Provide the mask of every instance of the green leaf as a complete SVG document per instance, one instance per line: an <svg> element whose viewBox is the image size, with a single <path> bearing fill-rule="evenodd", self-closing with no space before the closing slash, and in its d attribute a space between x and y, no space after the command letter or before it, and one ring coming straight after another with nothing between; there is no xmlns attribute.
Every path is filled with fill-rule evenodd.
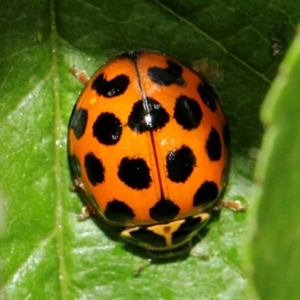
<svg viewBox="0 0 300 300"><path fill-rule="evenodd" d="M260 146L261 128L258 115L260 105L274 76L281 58L272 56L270 50L274 34L274 22L286 25L282 43L285 50L294 31L299 5L295 0L275 1L271 4L258 1L237 4L233 1L227 1L226 5L218 1L155 1L143 0L139 1L53 0L14 1L2 0L0 4L0 77L1 81L0 122L0 158L1 164L0 185L0 224L1 248L0 295L5 299L198 299L244 299L246 282L243 270L243 238L246 232L245 214L222 210L220 217L210 224L210 229L203 239L193 250L209 257L208 262L192 256L187 259L148 265L137 278L132 273L144 262L144 258L124 246L121 242L104 233L92 219L82 222L76 220L83 204L79 197L69 189L71 181L67 162L66 137L69 116L82 87L68 71L74 64L78 70L85 69L90 75L111 57L127 49L148 48L165 52L187 63L206 58L217 63L224 76L223 80L216 81L215 87L222 100L231 126L232 146L231 172L225 198L231 200L240 199L249 205L249 194L255 157L251 154Z"/></svg>
<svg viewBox="0 0 300 300"><path fill-rule="evenodd" d="M299 250L300 244L299 192L300 188L299 180L300 176L300 122L299 118L300 112L299 80L300 76L300 27L298 26L297 34L280 68L277 76L264 102L261 113L262 119L267 129L263 139L262 149L258 160L255 177L257 182L255 190L257 205L251 217L252 233L250 251L253 261L251 268L252 277L252 283L261 299L300 299L300 287L296 283L300 281L299 269L300 259L300 254Z"/></svg>

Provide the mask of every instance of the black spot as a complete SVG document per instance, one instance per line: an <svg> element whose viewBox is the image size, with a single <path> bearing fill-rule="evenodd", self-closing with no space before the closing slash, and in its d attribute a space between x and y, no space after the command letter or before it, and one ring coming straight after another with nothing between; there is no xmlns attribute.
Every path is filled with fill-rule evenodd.
<svg viewBox="0 0 300 300"><path fill-rule="evenodd" d="M230 144L230 130L228 124L224 124L223 129L223 138L225 146L228 147Z"/></svg>
<svg viewBox="0 0 300 300"><path fill-rule="evenodd" d="M190 148L186 146L182 146L180 149L172 151L169 152L166 158L166 162L168 174L168 177L171 181L176 182L185 182L192 172L194 167L196 163L196 158L193 153L193 152Z"/></svg>
<svg viewBox="0 0 300 300"><path fill-rule="evenodd" d="M77 139L81 138L84 134L86 127L88 119L88 114L87 110L81 108L77 109L74 108L70 119L69 127L72 128Z"/></svg>
<svg viewBox="0 0 300 300"><path fill-rule="evenodd" d="M197 231L202 227L201 221L202 221L201 217L197 216L199 217L189 217L185 219L184 223L182 223L176 231L172 234L172 238L173 244L178 244L184 241L192 232Z"/></svg>
<svg viewBox="0 0 300 300"><path fill-rule="evenodd" d="M101 144L108 145L112 145L116 144L119 140L121 136L122 132L122 126L121 122L114 114L105 112L107 113L101 113L97 118L93 125L93 134Z"/></svg>
<svg viewBox="0 0 300 300"><path fill-rule="evenodd" d="M85 156L85 159L84 164L87 174L88 178L92 185L94 186L99 183L102 183L104 180L104 170L105 172L102 162L92 153L90 153Z"/></svg>
<svg viewBox="0 0 300 300"><path fill-rule="evenodd" d="M140 229L133 231L130 232L130 234L134 239L150 245L154 247L165 247L167 246L166 241L164 237L155 233L151 231L146 228L141 227Z"/></svg>
<svg viewBox="0 0 300 300"><path fill-rule="evenodd" d="M164 69L159 67L152 67L148 69L148 75L151 80L156 83L163 86L167 86L172 85L170 84L184 85L185 82L181 76L182 76L182 67L177 63L171 60L167 60L168 67Z"/></svg>
<svg viewBox="0 0 300 300"><path fill-rule="evenodd" d="M165 109L163 108L161 104L154 100L150 98L146 98L144 101L140 100L134 104L131 112L128 119L128 125L134 132L142 133L148 130L152 131L163 128L165 125L169 120L169 116Z"/></svg>
<svg viewBox="0 0 300 300"><path fill-rule="evenodd" d="M174 110L174 118L176 119L177 123L181 125L184 129L190 130L198 127L201 121L202 117L202 113L201 108L198 102L195 100L182 95L176 99L176 102Z"/></svg>
<svg viewBox="0 0 300 300"><path fill-rule="evenodd" d="M194 196L193 203L194 206L198 206L208 204L206 203L212 202L218 198L219 192L218 187L216 183L211 181L205 181L198 189Z"/></svg>
<svg viewBox="0 0 300 300"><path fill-rule="evenodd" d="M134 189L141 190L139 189L144 189L149 187L152 180L151 179L150 174L150 170L146 163L144 159L140 158L130 158L126 157L121 160L120 166L119 164L118 176L120 179L122 181L128 186Z"/></svg>
<svg viewBox="0 0 300 300"><path fill-rule="evenodd" d="M106 208L104 212L104 215L108 220L119 223L125 223L132 220L135 216L134 212L133 211L129 206L122 201L120 201L115 199L109 202L108 201Z"/></svg>
<svg viewBox="0 0 300 300"><path fill-rule="evenodd" d="M179 213L180 209L175 203L170 200L166 199L160 199L150 210L150 216L153 220L161 222L165 221L169 221L173 219Z"/></svg>
<svg viewBox="0 0 300 300"><path fill-rule="evenodd" d="M103 95L104 97L109 98L118 96L123 94L126 90L129 84L129 77L123 74L117 76L111 80L107 81L104 77L104 74L102 73L94 80L91 87L96 91L99 96Z"/></svg>
<svg viewBox="0 0 300 300"><path fill-rule="evenodd" d="M207 107L213 112L217 109L216 101L217 101L218 97L214 90L213 90L211 86L210 86L205 82L201 83L199 83L197 90L202 100Z"/></svg>
<svg viewBox="0 0 300 300"><path fill-rule="evenodd" d="M207 153L211 161L218 161L221 157L222 152L222 148L220 136L216 129L212 128L209 134L209 136L206 142L206 147Z"/></svg>
<svg viewBox="0 0 300 300"><path fill-rule="evenodd" d="M81 177L82 173L81 172L81 168L78 158L74 155L69 155L68 158L69 164L71 169L72 175L74 178L78 178Z"/></svg>

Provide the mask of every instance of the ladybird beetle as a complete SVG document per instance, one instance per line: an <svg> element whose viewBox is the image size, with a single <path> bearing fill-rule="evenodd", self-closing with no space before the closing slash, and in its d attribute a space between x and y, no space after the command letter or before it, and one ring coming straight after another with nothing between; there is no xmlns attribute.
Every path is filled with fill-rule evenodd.
<svg viewBox="0 0 300 300"><path fill-rule="evenodd" d="M75 186L82 192L90 211L113 227L120 227L120 236L125 240L147 249L150 256L167 256L169 252L173 255L189 251L191 240L208 220L211 210L220 203L220 197L226 184L228 171L229 129L222 107L214 90L196 73L175 59L155 51L136 50L121 54L104 65L87 82L71 114L68 133L68 155L71 172Z"/></svg>

